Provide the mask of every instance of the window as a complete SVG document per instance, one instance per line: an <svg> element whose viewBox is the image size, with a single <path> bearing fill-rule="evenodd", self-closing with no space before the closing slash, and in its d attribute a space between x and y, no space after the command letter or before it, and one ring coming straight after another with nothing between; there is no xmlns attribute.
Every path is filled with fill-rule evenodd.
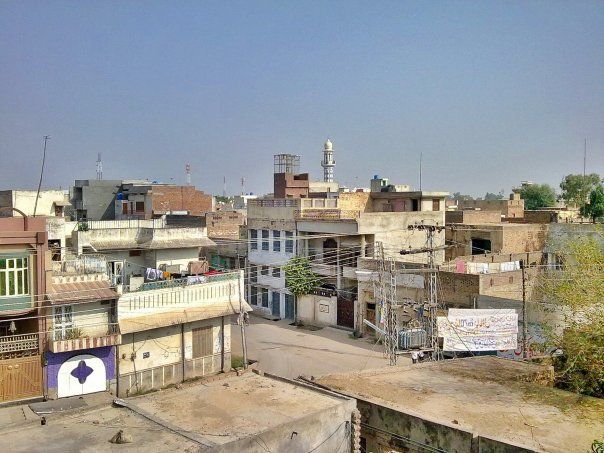
<svg viewBox="0 0 604 453"><path fill-rule="evenodd" d="M208 327L194 328L192 330L192 350L193 358L198 358L208 356L213 354L213 326L206 326Z"/></svg>
<svg viewBox="0 0 604 453"><path fill-rule="evenodd" d="M254 265L250 266L250 282L252 283L256 283L259 270L259 266L255 266Z"/></svg>
<svg viewBox="0 0 604 453"><path fill-rule="evenodd" d="M250 301L252 305L257 305L258 303L258 299L257 301L258 295L258 288L255 286L251 286L250 293Z"/></svg>
<svg viewBox="0 0 604 453"><path fill-rule="evenodd" d="M440 200L438 199L433 199L433 203L432 210L435 211L440 211Z"/></svg>
<svg viewBox="0 0 604 453"><path fill-rule="evenodd" d="M294 249L293 237L293 233L291 232L286 232L285 235L286 239L285 244L285 252L288 253L293 253Z"/></svg>
<svg viewBox="0 0 604 453"><path fill-rule="evenodd" d="M145 208L144 206L144 202L138 201L137 200L135 207L135 209L137 213L144 212Z"/></svg>
<svg viewBox="0 0 604 453"><path fill-rule="evenodd" d="M281 271L280 267L273 267L272 272L272 276L276 278L280 278L281 276Z"/></svg>
<svg viewBox="0 0 604 453"><path fill-rule="evenodd" d="M21 296L29 294L29 282L28 261L28 257L20 257L18 258L0 258L0 297L7 296Z"/></svg>
<svg viewBox="0 0 604 453"><path fill-rule="evenodd" d="M262 250L264 251L268 251L269 249L269 230L262 230Z"/></svg>
<svg viewBox="0 0 604 453"><path fill-rule="evenodd" d="M250 244L251 248L251 250L257 250L258 248L257 238L258 238L257 230L253 229L251 231L250 229L251 240Z"/></svg>
<svg viewBox="0 0 604 453"><path fill-rule="evenodd" d="M267 266L262 266L260 271L261 275L266 276L270 275L269 274L269 267Z"/></svg>
<svg viewBox="0 0 604 453"><path fill-rule="evenodd" d="M128 202L122 202L122 214L128 215Z"/></svg>
<svg viewBox="0 0 604 453"><path fill-rule="evenodd" d="M65 306L61 306L53 307L53 321L54 319L53 327L54 339L55 341L67 339L70 336L73 325L73 315L72 306L67 305Z"/></svg>
<svg viewBox="0 0 604 453"><path fill-rule="evenodd" d="M273 230L273 251L276 252L280 252L281 250L281 244L280 235L280 231L276 230Z"/></svg>
<svg viewBox="0 0 604 453"><path fill-rule="evenodd" d="M264 288L261 290L262 296L262 307L263 307L267 308L269 304L269 296L268 289Z"/></svg>

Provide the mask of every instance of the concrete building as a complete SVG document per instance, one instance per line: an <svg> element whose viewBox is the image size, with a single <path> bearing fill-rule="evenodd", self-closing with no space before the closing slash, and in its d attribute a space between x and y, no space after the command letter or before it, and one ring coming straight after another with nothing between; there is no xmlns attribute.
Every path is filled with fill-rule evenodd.
<svg viewBox="0 0 604 453"><path fill-rule="evenodd" d="M197 216L202 216L213 210L213 197L197 189L193 186L179 186L168 184L130 183L124 182L116 195L115 204L115 220L134 219L151 219L170 214Z"/></svg>
<svg viewBox="0 0 604 453"><path fill-rule="evenodd" d="M46 452L62 452L86 449L97 451L118 450L140 451L186 452L288 452L347 453L355 451L352 433L359 432L353 399L300 382L267 375L262 376L248 372L241 376L227 375L183 385L181 389L171 389L125 400L116 404L104 403L56 414L46 414L47 424L41 425L38 417L32 415L33 420L21 423L0 431L3 440L16 453L34 451L43 445ZM128 444L115 445L108 442L121 429L133 442Z"/></svg>
<svg viewBox="0 0 604 453"><path fill-rule="evenodd" d="M112 286L108 273L107 262L103 256L92 256L88 255L66 261L52 262L52 283L46 296L44 311L47 321L47 328L45 360L46 395L50 398L59 398L106 391L116 392L116 346L122 342L117 321L117 300L119 296Z"/></svg>
<svg viewBox="0 0 604 453"><path fill-rule="evenodd" d="M45 217L21 217L0 218L0 403L43 396L44 390L42 367L42 355L44 341L45 323L40 295L46 294L48 277L47 268L51 260L48 252Z"/></svg>
<svg viewBox="0 0 604 453"><path fill-rule="evenodd" d="M417 364L320 377L314 381L320 385L356 399L361 416L361 451L427 451L482 452L554 452L589 451L594 439L600 439L604 428L604 402L600 399L585 397L549 387L553 379L553 371L550 367L495 358L486 356Z"/></svg>
<svg viewBox="0 0 604 453"><path fill-rule="evenodd" d="M461 210L472 209L478 209L488 211L500 211L502 217L506 219L511 218L522 218L524 215L524 200L520 198L520 194L516 193L512 193L508 200L459 200L458 202L457 209Z"/></svg>
<svg viewBox="0 0 604 453"><path fill-rule="evenodd" d="M80 220L84 219L91 220L113 220L115 217L115 202L116 196L122 184L122 180L75 180L74 186L70 188L70 200L74 213L74 220Z"/></svg>
<svg viewBox="0 0 604 453"><path fill-rule="evenodd" d="M64 191L60 190L41 190L38 197L37 207L36 204L36 197L37 191L33 190L4 190L0 192L0 208L15 208L15 210L7 209L0 211L0 216L5 217L20 216L25 215L30 216L34 216L34 210L36 210L36 216L63 217L65 208L70 204Z"/></svg>
<svg viewBox="0 0 604 453"><path fill-rule="evenodd" d="M445 192L409 192L373 192L341 193L337 199L260 199L249 203L248 215L250 279L249 300L256 310L276 317L293 319L296 313L293 297L286 289L282 267L295 255L308 257L314 270L322 279L325 287L317 289L317 294L299 298L297 307L298 319L313 323L337 325L359 330L361 321L356 296L357 284L355 271L358 258L373 255L376 243L383 242L387 255L402 260L398 252L404 248L416 248L425 246L426 237L423 231L408 230L408 226L418 223L444 225ZM437 246L444 246L444 232L439 232L435 241ZM418 263L425 263L426 254L417 254L413 259ZM444 250L436 253L438 263L444 261Z"/></svg>
<svg viewBox="0 0 604 453"><path fill-rule="evenodd" d="M124 220L88 222L88 231L74 231L72 242L79 255L86 253L103 254L107 260L111 281L120 295L117 305L117 319L121 341L116 350L116 390L118 395L127 396L163 387L196 377L219 373L230 368L230 316L239 313L241 305L246 311L250 309L239 289L243 287L243 273L237 272L212 275L198 275L207 271L207 264L199 260L200 247L215 245L207 236L206 227L171 226L168 218L145 220Z"/></svg>
<svg viewBox="0 0 604 453"><path fill-rule="evenodd" d="M446 261L452 260L459 256L479 255L492 253L497 254L514 254L541 251L545 245L545 239L547 235L548 225L540 224L496 223L485 223L473 224L451 224L446 227L446 241L450 247L446 249Z"/></svg>

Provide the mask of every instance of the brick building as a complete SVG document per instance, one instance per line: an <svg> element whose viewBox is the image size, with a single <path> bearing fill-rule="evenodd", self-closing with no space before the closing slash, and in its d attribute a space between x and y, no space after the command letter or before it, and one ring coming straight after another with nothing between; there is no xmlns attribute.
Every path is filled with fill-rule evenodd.
<svg viewBox="0 0 604 453"><path fill-rule="evenodd" d="M516 193L512 193L508 200L458 200L458 210L473 209L477 209L487 211L500 211L503 218L522 218L524 215L524 200L520 198L520 194Z"/></svg>

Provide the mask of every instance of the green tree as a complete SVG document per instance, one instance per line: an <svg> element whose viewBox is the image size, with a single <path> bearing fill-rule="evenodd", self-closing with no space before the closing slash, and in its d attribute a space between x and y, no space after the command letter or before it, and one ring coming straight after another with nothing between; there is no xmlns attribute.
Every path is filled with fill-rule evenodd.
<svg viewBox="0 0 604 453"><path fill-rule="evenodd" d="M320 285L320 277L312 271L310 263L306 257L292 257L284 267L286 282L286 287L296 296L307 294Z"/></svg>
<svg viewBox="0 0 604 453"><path fill-rule="evenodd" d="M562 191L561 197L567 204L571 204L581 208L587 204L590 194L596 186L600 183L601 179L598 174L593 173L593 174L586 175L570 174L565 177L560 184L560 187Z"/></svg>
<svg viewBox="0 0 604 453"><path fill-rule="evenodd" d="M601 183L590 192L589 198L589 202L581 208L581 214L582 216L591 218L594 223L599 220L604 220L604 187Z"/></svg>
<svg viewBox="0 0 604 453"><path fill-rule="evenodd" d="M541 208L554 206L556 201L556 194L554 189L550 186L546 184L533 184L529 185L524 185L518 190L521 197L525 202L525 209L529 210L533 210Z"/></svg>
<svg viewBox="0 0 604 453"><path fill-rule="evenodd" d="M575 392L598 397L604 397L604 229L589 237L583 237L565 242L558 247L558 255L563 263L560 270L549 270L544 273L542 287L546 301L554 304L563 316L562 325L557 329L551 329L550 334L552 343L563 350L563 354L554 359L556 386Z"/></svg>
<svg viewBox="0 0 604 453"><path fill-rule="evenodd" d="M504 198L504 196L503 191L497 194L488 192L487 192L484 198L484 200L490 201L491 200L503 200Z"/></svg>
<svg viewBox="0 0 604 453"><path fill-rule="evenodd" d="M465 195L460 193L461 192L456 192L452 194L451 198L454 200L460 201L464 201L473 200L473 197L469 195Z"/></svg>

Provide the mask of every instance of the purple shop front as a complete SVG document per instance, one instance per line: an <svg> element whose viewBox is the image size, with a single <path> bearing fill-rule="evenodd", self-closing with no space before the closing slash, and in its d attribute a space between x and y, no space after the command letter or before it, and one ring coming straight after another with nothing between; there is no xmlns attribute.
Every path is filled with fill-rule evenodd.
<svg viewBox="0 0 604 453"><path fill-rule="evenodd" d="M46 352L46 365L48 396L52 398L59 398L112 390L115 384L115 346L102 347L61 353Z"/></svg>

